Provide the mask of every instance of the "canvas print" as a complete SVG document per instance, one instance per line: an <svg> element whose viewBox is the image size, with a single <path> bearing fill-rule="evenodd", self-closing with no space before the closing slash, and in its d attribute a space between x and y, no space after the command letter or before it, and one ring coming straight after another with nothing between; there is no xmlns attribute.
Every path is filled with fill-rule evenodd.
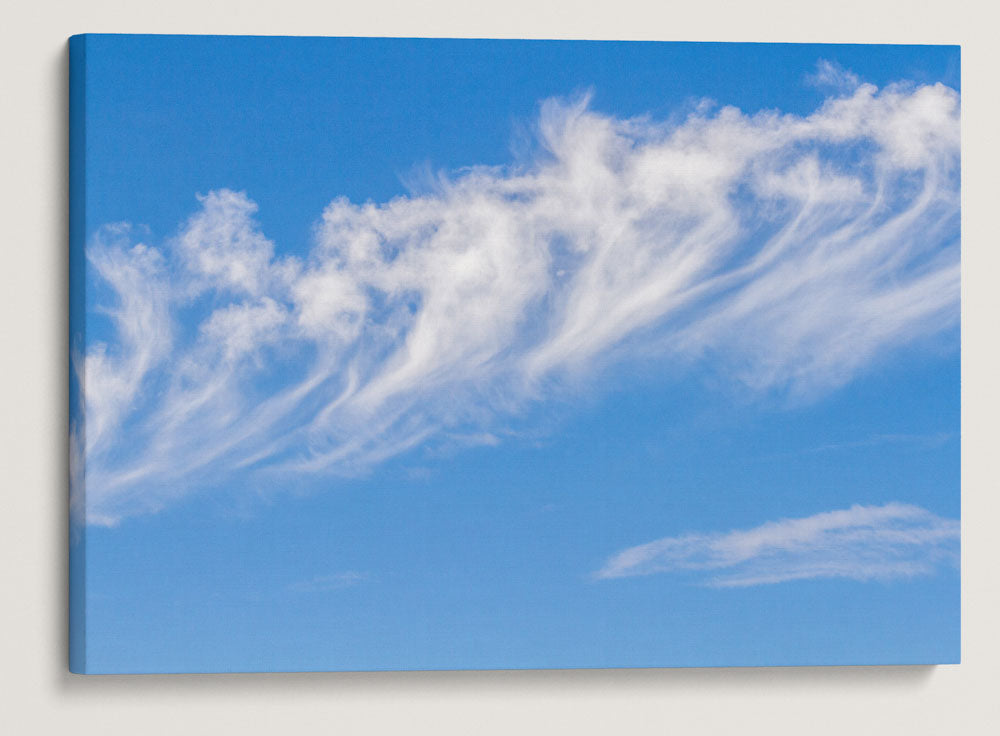
<svg viewBox="0 0 1000 736"><path fill-rule="evenodd" d="M960 657L960 49L952 46L749 44L417 39L86 35L70 39L71 670L89 673L657 667L956 663Z"/></svg>

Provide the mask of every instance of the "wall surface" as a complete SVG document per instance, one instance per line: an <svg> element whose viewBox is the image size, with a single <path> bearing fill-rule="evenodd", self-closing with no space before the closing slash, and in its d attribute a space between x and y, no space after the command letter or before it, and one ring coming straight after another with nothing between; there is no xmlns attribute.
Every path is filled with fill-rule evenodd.
<svg viewBox="0 0 1000 736"><path fill-rule="evenodd" d="M696 3L511 0L472 3L442 0L419 4L384 0L342 4L312 0L285 0L277 4L178 0L167 3L40 0L6 8L2 43L0 139L4 225L0 381L0 468L4 470L0 608L3 718L12 733L163 733L436 732L512 733L517 732L844 733L993 733L1000 723L1000 635L1000 587L993 563L1000 555L995 526L1000 510L994 421L998 408L997 290L991 283L1000 266L994 222L997 166L996 29L1000 16L984 2L916 3L852 0L826 4L768 0L742 4L709 0ZM943 667L757 669L91 677L71 676L66 667L66 177L66 37L79 32L114 32L495 37L961 44L963 76L963 664Z"/></svg>

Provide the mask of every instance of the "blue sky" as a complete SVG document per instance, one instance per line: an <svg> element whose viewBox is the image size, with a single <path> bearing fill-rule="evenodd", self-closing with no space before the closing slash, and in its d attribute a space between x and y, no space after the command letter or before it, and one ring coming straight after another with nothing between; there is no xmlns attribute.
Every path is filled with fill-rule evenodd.
<svg viewBox="0 0 1000 736"><path fill-rule="evenodd" d="M959 655L958 48L944 47L89 36L86 41L86 333L74 345L86 384L85 470L75 482L76 552L86 548L86 670L98 672L921 663L957 661Z"/></svg>

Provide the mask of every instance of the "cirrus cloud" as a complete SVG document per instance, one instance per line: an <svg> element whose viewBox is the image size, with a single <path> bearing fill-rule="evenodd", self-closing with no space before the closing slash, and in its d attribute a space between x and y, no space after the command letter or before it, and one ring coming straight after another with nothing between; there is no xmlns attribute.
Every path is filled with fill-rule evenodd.
<svg viewBox="0 0 1000 736"><path fill-rule="evenodd" d="M90 523L113 523L126 515L155 511L192 490L239 478L359 473L402 452L449 435L503 438L506 423L534 404L571 391L577 380L607 367L651 358L690 368L707 362L755 391L779 390L805 399L837 388L894 349L955 326L959 315L959 97L945 86L859 84L805 116L700 107L680 123L618 118L592 110L589 97L541 104L535 157L514 167L471 167L439 180L429 191L377 204L335 200L323 211L309 255L289 257L261 231L250 195L222 188L207 194L177 234L158 247L134 240L127 226L108 226L96 233L86 249L92 274L115 294L103 306L114 336L90 343L75 359L85 398L85 425L75 427L74 505Z"/></svg>
<svg viewBox="0 0 1000 736"><path fill-rule="evenodd" d="M945 565L958 566L959 521L939 517L920 507L896 502L880 506L853 506L848 509L826 512L807 517L769 522L750 529L708 534L688 534L661 539L624 550L611 557L595 575L598 580L664 573L697 572L703 585L714 587L742 587L818 578L841 578L859 581L886 580L932 574Z"/></svg>

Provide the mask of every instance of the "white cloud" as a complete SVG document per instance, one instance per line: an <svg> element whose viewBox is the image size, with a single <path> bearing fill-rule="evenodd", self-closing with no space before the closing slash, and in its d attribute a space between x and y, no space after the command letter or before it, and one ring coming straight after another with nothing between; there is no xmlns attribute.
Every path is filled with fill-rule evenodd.
<svg viewBox="0 0 1000 736"><path fill-rule="evenodd" d="M224 290L256 296L266 288L274 250L274 245L257 230L251 218L258 206L243 195L227 190L220 190L198 197L203 208L189 220L174 244L174 249L186 267L189 275L189 284L193 291L211 289Z"/></svg>
<svg viewBox="0 0 1000 736"><path fill-rule="evenodd" d="M95 273L117 293L107 311L118 329L115 342L89 345L83 373L87 406L86 508L92 523L158 509L176 497L241 473L259 473L287 484L296 472L354 473L434 439L506 436L506 422L532 403L571 392L577 378L639 358L690 367L705 361L753 389L811 397L835 388L896 348L956 325L959 312L959 99L946 86L859 86L851 95L832 98L810 116L700 109L680 124L617 118L592 111L588 99L545 102L537 126L539 149L533 160L511 167L474 167L436 181L429 191L381 204L335 200L323 211L312 252L305 259L280 258L253 218L257 207L245 194L222 189L201 198L201 208L164 247L105 245L106 231L87 249Z"/></svg>
<svg viewBox="0 0 1000 736"><path fill-rule="evenodd" d="M817 63L815 72L807 76L806 81L814 86L830 88L843 92L853 92L861 83L858 76L835 62L821 58Z"/></svg>
<svg viewBox="0 0 1000 736"><path fill-rule="evenodd" d="M367 573L351 571L333 574L316 576L310 579L293 583L289 587L293 592L304 593L315 593L336 591L355 586L369 578Z"/></svg>
<svg viewBox="0 0 1000 736"><path fill-rule="evenodd" d="M124 413L133 408L143 380L166 356L171 346L173 331L169 315L169 291L163 258L157 250L142 244L128 245L128 227L116 225L104 229L88 250L90 265L94 272L110 286L117 296L117 304L106 310L114 324L116 341L112 346L100 340L89 347L85 358L77 357L75 361L80 374L85 377L86 399L87 451L92 451L117 429Z"/></svg>
<svg viewBox="0 0 1000 736"><path fill-rule="evenodd" d="M943 566L958 564L959 521L939 517L922 508L905 504L892 503L882 506L858 506L796 519L785 519L749 529L710 534L689 534L665 538L627 549L613 556L595 575L597 580L663 573L697 572L702 584L717 587L738 587L817 578L843 578L860 581L883 580L933 574Z"/></svg>

